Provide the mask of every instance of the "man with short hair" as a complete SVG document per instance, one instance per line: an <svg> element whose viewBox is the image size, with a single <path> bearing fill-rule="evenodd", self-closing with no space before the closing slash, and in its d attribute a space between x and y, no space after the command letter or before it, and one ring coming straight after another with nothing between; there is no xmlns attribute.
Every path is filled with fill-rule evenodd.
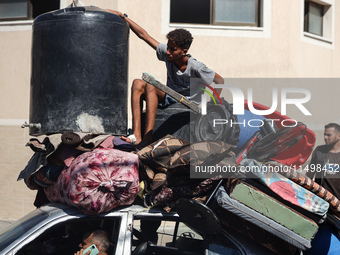
<svg viewBox="0 0 340 255"><path fill-rule="evenodd" d="M156 50L158 60L166 62L167 72L167 86L191 100L200 101L200 95L203 91L198 88L194 88L190 82L191 77L200 79L202 83L209 85L213 82L218 83L224 83L223 79L220 75L192 57L187 53L193 40L191 33L184 29L176 29L168 33L167 38L168 40L167 45L160 43L148 34L144 29L127 17L127 15L117 11L107 10L118 15L129 23L131 29L135 34L149 45ZM152 138L157 108L158 106L165 107L178 101L173 99L160 90L140 79L134 79L132 86L131 99L133 123L133 135L126 137L121 137L124 141L135 143L140 149L152 142ZM146 120L144 136L142 141L141 114L141 106L144 99L146 102ZM219 94L222 89L217 89Z"/></svg>
<svg viewBox="0 0 340 255"><path fill-rule="evenodd" d="M326 189L336 196L339 200L340 196L340 125L335 123L331 123L326 125L325 124L324 137L325 145L319 146L314 150L307 174L310 178L316 173L316 182L322 185ZM319 229L311 244L312 248L303 252L307 255L332 254L338 254L338 247L335 245L331 245L336 239L340 240L340 237L338 231L333 225L326 221L324 223L319 225ZM336 216L340 217L339 213L334 210L333 212L331 207L330 211L334 213Z"/></svg>
<svg viewBox="0 0 340 255"><path fill-rule="evenodd" d="M99 252L98 255L107 255L107 249L108 251L110 245L108 236L106 232L103 230L99 229L92 232L88 232L84 234L83 241L79 244L80 250L73 255L83 255L84 250L89 247L93 244L96 246ZM90 251L85 254L86 255L90 254Z"/></svg>
<svg viewBox="0 0 340 255"><path fill-rule="evenodd" d="M316 181L332 193L338 198L340 199L340 125L335 123L330 123L325 125L324 136L325 145L318 146L314 151L312 157L309 169L307 173L308 176L313 176L311 175L316 174Z"/></svg>

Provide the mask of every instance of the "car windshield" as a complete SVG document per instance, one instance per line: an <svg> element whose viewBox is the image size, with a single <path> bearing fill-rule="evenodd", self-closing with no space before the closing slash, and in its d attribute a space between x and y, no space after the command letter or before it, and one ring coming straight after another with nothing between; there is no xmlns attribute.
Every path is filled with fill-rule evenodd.
<svg viewBox="0 0 340 255"><path fill-rule="evenodd" d="M25 233L30 229L47 218L49 216L48 215L39 210L35 210L11 225L4 229L0 232L0 252L15 240Z"/></svg>

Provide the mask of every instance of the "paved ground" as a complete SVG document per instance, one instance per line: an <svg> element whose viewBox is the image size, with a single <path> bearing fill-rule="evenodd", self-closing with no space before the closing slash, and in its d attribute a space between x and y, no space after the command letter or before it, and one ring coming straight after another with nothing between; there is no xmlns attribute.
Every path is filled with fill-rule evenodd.
<svg viewBox="0 0 340 255"><path fill-rule="evenodd" d="M0 199L1 203L0 212L0 221L11 221L19 219L36 208L33 204L35 197L36 191L28 189L23 180L17 181L18 176L21 170L25 168L29 160L33 154L33 152L29 147L25 147L25 145L29 140L28 129L23 129L16 126L0 126L0 172Z"/></svg>

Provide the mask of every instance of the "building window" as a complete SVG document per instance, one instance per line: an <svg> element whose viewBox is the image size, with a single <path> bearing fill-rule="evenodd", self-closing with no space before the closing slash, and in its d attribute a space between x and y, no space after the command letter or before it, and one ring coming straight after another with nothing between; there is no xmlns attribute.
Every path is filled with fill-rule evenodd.
<svg viewBox="0 0 340 255"><path fill-rule="evenodd" d="M233 26L250 26L261 27L261 0L170 0L170 23L202 24Z"/></svg>
<svg viewBox="0 0 340 255"><path fill-rule="evenodd" d="M310 33L322 37L327 38L331 38L332 22L332 6L328 1L312 0L304 0L304 32Z"/></svg>
<svg viewBox="0 0 340 255"><path fill-rule="evenodd" d="M49 1L43 0L0 0L0 21L5 21L26 20L30 20L35 18L41 14L61 8L60 7L60 0L47 0Z"/></svg>
<svg viewBox="0 0 340 255"><path fill-rule="evenodd" d="M0 0L0 20L14 20L31 19L31 5L29 1L27 0Z"/></svg>
<svg viewBox="0 0 340 255"><path fill-rule="evenodd" d="M304 32L308 32L322 36L323 18L324 10L324 6L315 2L305 1L305 19Z"/></svg>

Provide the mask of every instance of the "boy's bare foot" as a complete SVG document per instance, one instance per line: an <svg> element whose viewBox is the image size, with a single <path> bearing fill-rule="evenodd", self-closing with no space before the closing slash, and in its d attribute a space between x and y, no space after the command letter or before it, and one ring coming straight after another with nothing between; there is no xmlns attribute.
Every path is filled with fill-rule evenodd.
<svg viewBox="0 0 340 255"><path fill-rule="evenodd" d="M133 134L126 137L122 136L119 138L126 142L133 144L134 144L136 149L140 149L145 147L151 143L153 142L152 137L152 132L150 132L145 135L143 140L141 139L139 139Z"/></svg>
<svg viewBox="0 0 340 255"><path fill-rule="evenodd" d="M133 144L137 144L141 142L141 139L137 139L133 133L132 135L130 135L126 137L124 136L122 136L119 138L126 142Z"/></svg>

